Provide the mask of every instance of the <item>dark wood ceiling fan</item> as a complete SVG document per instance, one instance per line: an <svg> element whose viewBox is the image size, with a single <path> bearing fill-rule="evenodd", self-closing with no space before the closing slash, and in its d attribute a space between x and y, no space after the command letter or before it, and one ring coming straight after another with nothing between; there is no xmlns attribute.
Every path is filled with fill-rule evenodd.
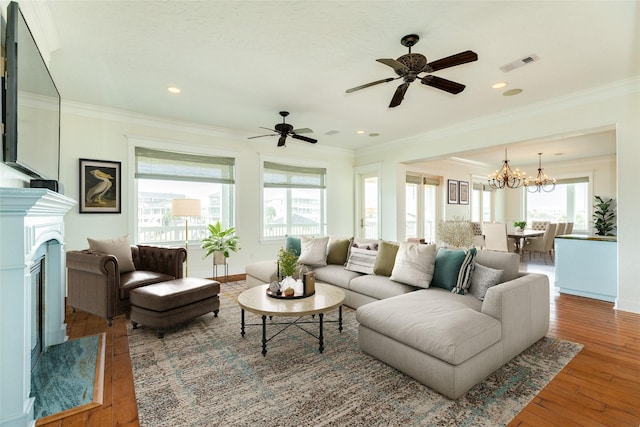
<svg viewBox="0 0 640 427"><path fill-rule="evenodd" d="M312 129L306 128L294 129L292 125L285 123L285 119L290 113L286 111L280 111L279 113L283 119L282 123L275 124L274 129L263 127L259 128L264 129L274 132L269 134L261 135L250 137L247 139L251 139L269 136L280 136L277 146L280 147L285 146L287 136L291 136L292 138L312 143L317 143L317 139L309 138L298 134L303 133L312 133Z"/></svg>
<svg viewBox="0 0 640 427"><path fill-rule="evenodd" d="M411 48L419 41L419 36L414 34L404 36L401 40L401 44L409 49L408 53L396 59L384 58L376 60L379 62L393 68L398 77L392 77L375 81L346 90L346 93L350 93L382 83L387 83L402 78L404 82L398 86L389 105L390 108L400 105L410 84L416 80L420 80L422 84L442 90L452 94L457 94L461 92L465 89L465 85L432 75L433 72L466 63L475 61L479 58L476 53L469 50L431 62L427 62L427 58L423 55L411 52ZM418 76L422 73L428 73L424 76Z"/></svg>

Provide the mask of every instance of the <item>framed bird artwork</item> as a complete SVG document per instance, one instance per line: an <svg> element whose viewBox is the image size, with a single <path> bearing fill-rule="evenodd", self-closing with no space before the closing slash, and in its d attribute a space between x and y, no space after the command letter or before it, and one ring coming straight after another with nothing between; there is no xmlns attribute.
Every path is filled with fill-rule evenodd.
<svg viewBox="0 0 640 427"><path fill-rule="evenodd" d="M121 213L121 162L100 160L79 159L79 213Z"/></svg>

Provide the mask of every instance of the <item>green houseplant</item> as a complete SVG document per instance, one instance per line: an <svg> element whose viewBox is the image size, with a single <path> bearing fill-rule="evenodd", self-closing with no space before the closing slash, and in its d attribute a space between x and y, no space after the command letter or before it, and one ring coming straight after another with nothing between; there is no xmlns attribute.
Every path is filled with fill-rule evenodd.
<svg viewBox="0 0 640 427"><path fill-rule="evenodd" d="M281 277L293 277L297 270L298 266L298 257L295 253L293 249L284 250L284 248L280 248L278 255L278 275Z"/></svg>
<svg viewBox="0 0 640 427"><path fill-rule="evenodd" d="M593 216L594 222L594 227L596 230L596 235L605 236L609 236L613 235L612 231L616 228L616 215L614 209L614 199L611 198L606 200L599 196L594 196L594 212Z"/></svg>
<svg viewBox="0 0 640 427"><path fill-rule="evenodd" d="M209 224L208 226L209 236L201 240L201 248L206 250L205 255L202 257L205 258L214 253L214 261L217 253L224 257L222 264L224 260L230 256L230 252L236 252L240 249L239 242L239 237L237 236L235 227L231 227L223 229L221 224L218 220L215 224Z"/></svg>
<svg viewBox="0 0 640 427"><path fill-rule="evenodd" d="M521 229L519 230L524 230L526 226L526 221L514 221L513 223L514 227Z"/></svg>

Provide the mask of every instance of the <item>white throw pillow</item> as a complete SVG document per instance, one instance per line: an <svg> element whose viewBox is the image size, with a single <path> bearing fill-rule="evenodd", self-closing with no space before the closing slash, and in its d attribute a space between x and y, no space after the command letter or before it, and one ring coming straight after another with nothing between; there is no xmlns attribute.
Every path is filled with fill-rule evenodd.
<svg viewBox="0 0 640 427"><path fill-rule="evenodd" d="M377 256L377 251L368 249L363 249L355 247L352 247L345 268L347 270L368 274L373 274L374 267Z"/></svg>
<svg viewBox="0 0 640 427"><path fill-rule="evenodd" d="M433 275L435 262L436 248L436 244L401 243L397 253L392 273L390 279L397 282L403 283L422 288L429 288Z"/></svg>
<svg viewBox="0 0 640 427"><path fill-rule="evenodd" d="M329 237L312 238L305 236L301 236L301 252L298 261L302 264L315 267L326 266L327 264L326 260L327 254L327 246L329 241Z"/></svg>
<svg viewBox="0 0 640 427"><path fill-rule="evenodd" d="M87 238L91 252L111 255L115 256L118 261L119 272L122 273L130 272L135 270L135 266L133 261L130 242L128 236L122 236L124 237L114 239L98 240Z"/></svg>
<svg viewBox="0 0 640 427"><path fill-rule="evenodd" d="M484 300L487 290L491 287L501 283L501 279L503 270L495 269L480 264L476 263L471 276L471 284L469 290L469 292L475 296L480 300Z"/></svg>

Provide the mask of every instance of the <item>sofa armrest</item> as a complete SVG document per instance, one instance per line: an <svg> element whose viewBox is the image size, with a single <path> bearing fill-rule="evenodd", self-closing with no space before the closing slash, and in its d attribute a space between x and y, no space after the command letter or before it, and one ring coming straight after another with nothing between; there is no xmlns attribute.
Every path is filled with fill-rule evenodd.
<svg viewBox="0 0 640 427"><path fill-rule="evenodd" d="M164 247L144 245L134 245L132 248L132 255L136 270L151 271L166 274L176 278L182 278L184 274L183 265L186 261L187 255L185 248L179 247Z"/></svg>
<svg viewBox="0 0 640 427"><path fill-rule="evenodd" d="M70 306L104 318L110 321L116 314L118 288L120 283L120 277L117 259L111 255L98 254L85 251L67 251L66 256L67 278L67 301Z"/></svg>
<svg viewBox="0 0 640 427"><path fill-rule="evenodd" d="M105 275L112 274L117 274L119 277L119 271L117 259L112 255L93 253L87 250L83 250L79 251L68 251L66 254L66 266L68 269L81 271L89 273Z"/></svg>
<svg viewBox="0 0 640 427"><path fill-rule="evenodd" d="M489 288L482 305L482 312L501 321L502 327L502 336L505 358L509 360L514 357L547 334L549 328L550 302L549 280L547 275L534 273L526 273L514 279Z"/></svg>

